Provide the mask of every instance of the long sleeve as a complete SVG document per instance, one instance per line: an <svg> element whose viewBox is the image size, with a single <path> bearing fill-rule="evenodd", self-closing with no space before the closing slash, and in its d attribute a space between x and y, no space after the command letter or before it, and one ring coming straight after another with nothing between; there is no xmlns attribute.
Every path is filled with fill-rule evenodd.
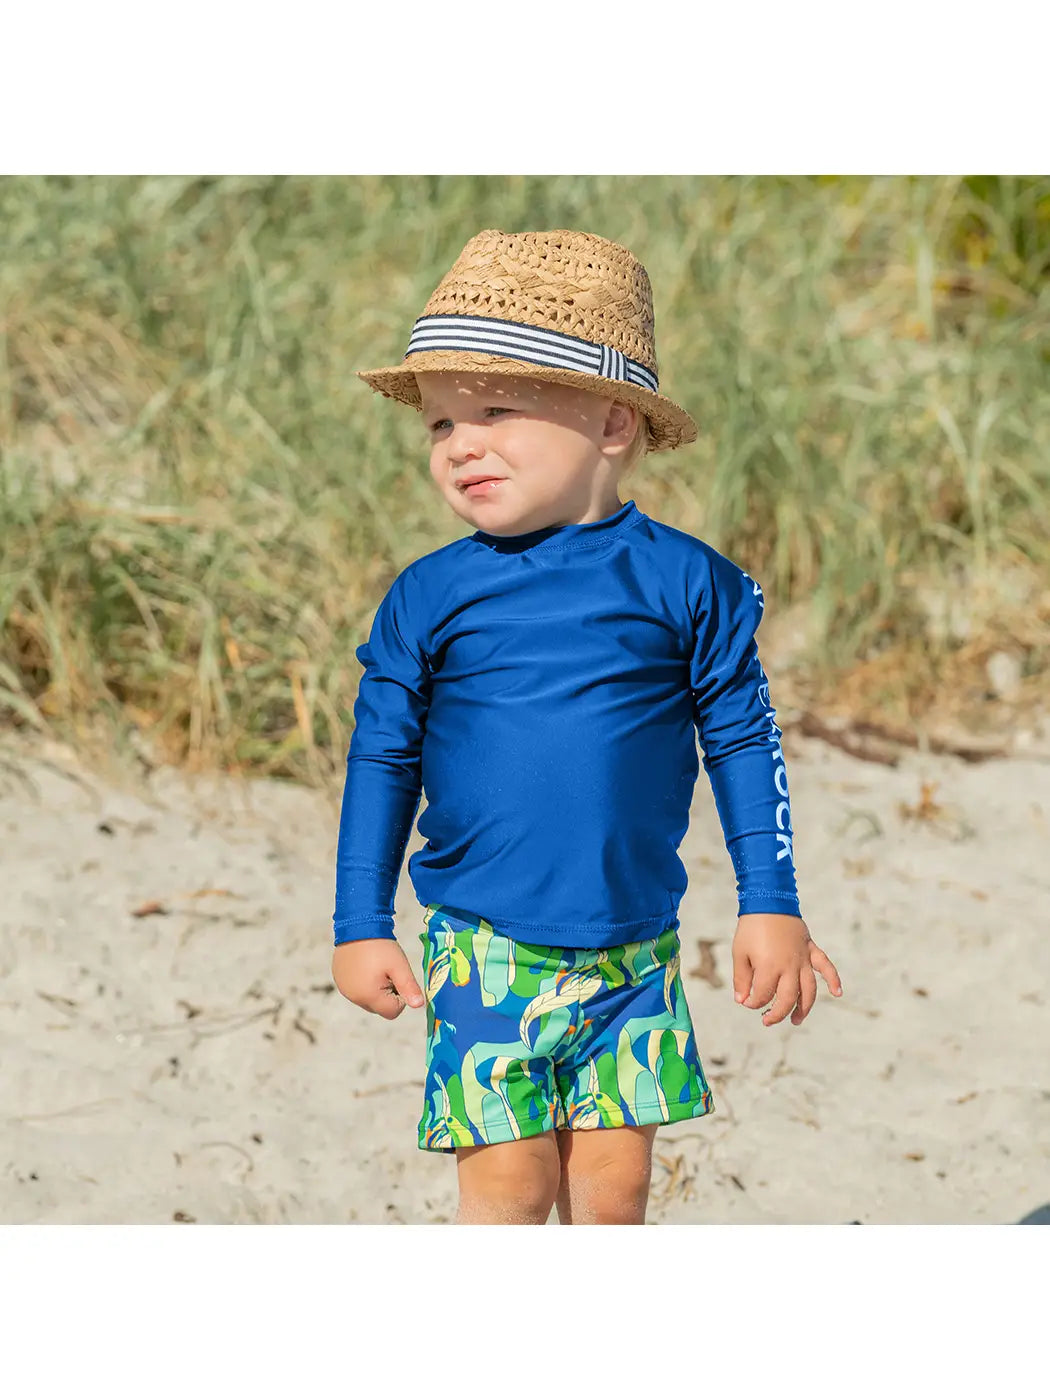
<svg viewBox="0 0 1050 1400"><path fill-rule="evenodd" d="M423 642L417 582L410 567L397 577L377 610L368 639L355 653L364 668L354 708L355 727L350 742L337 845L334 944L377 937L394 938L394 898L404 854L421 797L421 751L431 693L430 672Z"/></svg>
<svg viewBox="0 0 1050 1400"><path fill-rule="evenodd" d="M691 663L694 715L717 810L737 878L738 914L769 912L799 915L787 775L767 679L759 658L755 633L763 615L764 601L760 586L731 561L711 550L709 571L694 606L695 641Z"/></svg>

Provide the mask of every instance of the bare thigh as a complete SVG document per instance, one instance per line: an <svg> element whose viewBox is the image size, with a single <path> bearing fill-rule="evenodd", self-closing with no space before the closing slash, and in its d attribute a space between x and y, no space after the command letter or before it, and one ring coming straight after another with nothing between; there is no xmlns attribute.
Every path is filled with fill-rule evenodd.
<svg viewBox="0 0 1050 1400"><path fill-rule="evenodd" d="M553 1131L509 1142L456 1150L460 1199L456 1224L546 1224L556 1197L561 1173L561 1164L555 1135Z"/></svg>
<svg viewBox="0 0 1050 1400"><path fill-rule="evenodd" d="M651 1176L652 1147L659 1124L557 1131L561 1178L556 1200L561 1224L644 1224Z"/></svg>

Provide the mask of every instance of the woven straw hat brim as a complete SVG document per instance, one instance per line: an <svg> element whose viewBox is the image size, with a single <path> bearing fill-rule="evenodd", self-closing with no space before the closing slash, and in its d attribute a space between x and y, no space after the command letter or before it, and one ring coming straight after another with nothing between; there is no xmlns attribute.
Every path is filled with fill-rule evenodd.
<svg viewBox="0 0 1050 1400"><path fill-rule="evenodd" d="M417 409L421 407L420 392L415 376L416 372L437 371L462 373L474 370L487 375L513 375L541 381L565 384L585 389L617 401L632 404L646 417L649 430L649 452L671 449L696 441L698 426L685 410L665 396L638 385L578 371L528 363L495 355L454 350L431 350L411 354L411 369L404 362L398 366L356 372L358 376L375 391Z"/></svg>

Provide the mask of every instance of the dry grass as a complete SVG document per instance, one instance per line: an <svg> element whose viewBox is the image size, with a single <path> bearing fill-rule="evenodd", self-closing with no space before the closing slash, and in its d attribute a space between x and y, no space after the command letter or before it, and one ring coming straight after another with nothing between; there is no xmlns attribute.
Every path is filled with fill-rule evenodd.
<svg viewBox="0 0 1050 1400"><path fill-rule="evenodd" d="M644 259L654 284L663 383L701 422L700 442L678 452L644 457L629 477L639 507L709 540L762 580L772 621L795 608L805 619L805 646L778 678L779 699L916 721L937 706L977 723L988 707L987 660L996 649L1017 657L1020 684L1009 710L1043 685L1050 660L1050 351L1050 181L932 179L478 178L17 178L0 179L4 250L0 276L0 710L10 722L121 746L142 735L159 758L326 781L344 761L359 668L354 655L384 588L411 559L465 532L435 505L419 424L412 413L372 396L351 371L399 357L413 318L459 248L479 227L584 227L625 242Z"/></svg>

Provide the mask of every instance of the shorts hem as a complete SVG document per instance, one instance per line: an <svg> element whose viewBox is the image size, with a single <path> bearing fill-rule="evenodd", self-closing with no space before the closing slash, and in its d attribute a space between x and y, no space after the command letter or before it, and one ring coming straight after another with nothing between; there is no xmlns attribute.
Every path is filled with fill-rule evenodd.
<svg viewBox="0 0 1050 1400"><path fill-rule="evenodd" d="M562 1127L570 1131L587 1131L609 1127L667 1125L674 1122L691 1120L706 1116L715 1111L715 1104L712 1096L708 1094L667 1105L666 1109L657 1102L647 1105L639 1105L629 1119L622 1113L613 1116L618 1120L611 1123L603 1121L573 1125L567 1121ZM697 1105L706 1105L701 1112L695 1111ZM571 1110L567 1108L566 1116L571 1118Z"/></svg>
<svg viewBox="0 0 1050 1400"><path fill-rule="evenodd" d="M555 1125L544 1126L531 1120L528 1124L519 1125L519 1132L515 1134L509 1131L496 1135L488 1134L483 1142L477 1142L469 1129L458 1126L450 1130L454 1138L461 1133L467 1140L460 1142L454 1142L448 1146L439 1146L427 1144L421 1134L418 1139L418 1146L421 1150L449 1154L454 1153L457 1149L487 1145L493 1145L538 1136L545 1132L554 1132Z"/></svg>
<svg viewBox="0 0 1050 1400"><path fill-rule="evenodd" d="M624 1126L642 1126L665 1125L681 1121L690 1121L712 1114L716 1107L712 1096L708 1094L663 1107L657 1102L640 1106L630 1119L622 1113L614 1116L619 1120L610 1123L603 1121L593 1123L573 1125L567 1121L572 1110L566 1110L565 1119L550 1126L521 1125L518 1135L509 1132L496 1136L490 1135L480 1144L467 1131L461 1128L452 1131L469 1134L469 1140L446 1146L431 1146L420 1137L418 1141L419 1150L452 1155L458 1148L491 1145L538 1136L545 1132L564 1131L585 1131ZM697 1105L706 1105L701 1112L695 1111Z"/></svg>

